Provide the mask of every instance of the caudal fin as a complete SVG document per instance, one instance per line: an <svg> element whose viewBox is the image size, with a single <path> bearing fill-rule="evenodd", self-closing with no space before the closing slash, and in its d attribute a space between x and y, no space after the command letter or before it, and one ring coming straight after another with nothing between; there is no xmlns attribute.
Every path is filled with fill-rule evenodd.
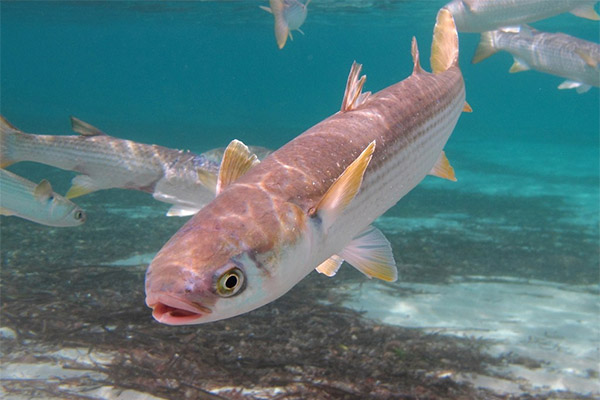
<svg viewBox="0 0 600 400"><path fill-rule="evenodd" d="M481 33L480 41L477 48L474 56L472 60L473 64L477 63L485 59L498 52L498 51L494 46L493 35L491 31Z"/></svg>
<svg viewBox="0 0 600 400"><path fill-rule="evenodd" d="M11 157L11 152L12 144L16 137L16 135L20 134L21 132L8 122L4 117L0 115L0 168L4 168L18 161Z"/></svg>
<svg viewBox="0 0 600 400"><path fill-rule="evenodd" d="M458 66L458 56L459 52L458 45L458 35L452 14L447 8L441 8L437 15L433 36L430 62L433 73L439 73L444 71L453 66Z"/></svg>

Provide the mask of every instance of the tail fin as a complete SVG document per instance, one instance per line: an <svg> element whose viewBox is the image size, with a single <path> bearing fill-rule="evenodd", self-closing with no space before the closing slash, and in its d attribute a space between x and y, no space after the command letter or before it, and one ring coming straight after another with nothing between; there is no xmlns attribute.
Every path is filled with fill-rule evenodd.
<svg viewBox="0 0 600 400"><path fill-rule="evenodd" d="M442 8L438 12L434 29L430 62L433 73L439 73L444 71L453 66L458 66L458 35L452 14L447 8Z"/></svg>
<svg viewBox="0 0 600 400"><path fill-rule="evenodd" d="M17 134L21 134L21 132L8 122L4 117L0 115L0 168L4 168L18 161L19 160L12 159L10 156L12 144Z"/></svg>
<svg viewBox="0 0 600 400"><path fill-rule="evenodd" d="M492 32L482 32L479 43L472 61L473 64L477 63L485 59L498 52L498 51L494 46Z"/></svg>

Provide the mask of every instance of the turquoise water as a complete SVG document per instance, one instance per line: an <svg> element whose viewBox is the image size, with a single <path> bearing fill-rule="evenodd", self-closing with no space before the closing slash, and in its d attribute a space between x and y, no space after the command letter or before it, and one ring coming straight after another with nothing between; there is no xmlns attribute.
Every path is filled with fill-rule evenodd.
<svg viewBox="0 0 600 400"><path fill-rule="evenodd" d="M363 64L367 90L376 91L407 77L411 73L410 38L416 35L426 69L435 14L445 1L312 1L306 22L281 51L275 44L272 17L257 7L267 2L242 1L204 2L1 2L0 7L0 111L11 123L29 133L70 134L69 115L77 116L116 137L201 152L226 145L233 138L274 150L339 109L348 72L353 59ZM593 363L598 361L599 215L599 92L597 87L584 94L556 89L563 79L531 71L509 75L512 58L503 52L474 66L470 62L479 38L477 34L460 34L460 62L467 88L467 100L475 112L462 115L445 151L457 173L457 184L429 177L376 223L392 242L402 282L372 289L375 294L403 289L397 295L406 298L408 289L434 285L449 290L453 282L477 278L521 284L520 292L536 292L536 299L547 297L546 310L554 307L555 285L580 301L583 315L573 320L591 323L585 332L591 338L581 354L592 366L573 366L574 373L554 368L555 375L516 394L561 390L584 396L600 392L591 382L598 376ZM2 279L21 290L50 278L57 266L139 266L140 270L185 220L162 216L169 207L142 193L111 190L76 199L88 211L88 221L82 228L63 230L34 225L26 221L2 217ZM533 24L538 30L559 31L597 43L600 33L599 23L563 15ZM9 168L34 181L47 177L59 193L67 191L72 173L28 163ZM310 277L322 287L324 299L331 290L350 296L363 277L346 267L346 272L329 281ZM151 321L142 296L135 318L147 318L145 329L164 329ZM171 337L181 340L182 334L209 328L195 327L189 329L169 328ZM518 322L522 328L536 325L535 314ZM143 291L143 274L130 289L140 295ZM520 308L507 290L505 308ZM65 280L63 291L86 298ZM347 305L369 311L369 306L353 300ZM573 338L565 327L559 335L567 342ZM10 303L10 291L3 287L3 303ZM10 308L6 325L15 329ZM18 277L5 275L21 268L25 271ZM563 387L552 385L564 378L568 383ZM474 300L469 309L484 307ZM240 320L252 321L252 313ZM550 284L551 292L539 291ZM104 313L101 303L95 311ZM25 332L18 336L32 340Z"/></svg>

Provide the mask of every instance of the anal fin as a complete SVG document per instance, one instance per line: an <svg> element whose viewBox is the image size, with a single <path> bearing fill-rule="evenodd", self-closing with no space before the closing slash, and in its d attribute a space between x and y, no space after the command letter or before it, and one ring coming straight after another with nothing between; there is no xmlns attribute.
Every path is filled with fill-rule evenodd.
<svg viewBox="0 0 600 400"><path fill-rule="evenodd" d="M436 163L429 173L429 174L440 178L447 179L453 181L457 181L453 167L450 165L449 161L446 156L444 151L442 151Z"/></svg>
<svg viewBox="0 0 600 400"><path fill-rule="evenodd" d="M319 265L316 269L318 272L323 274L329 277L333 277L337 272L342 264L344 260L340 257L336 255L334 255Z"/></svg>
<svg viewBox="0 0 600 400"><path fill-rule="evenodd" d="M92 178L86 175L79 175L73 178L71 187L68 191L65 196L68 199L70 199L88 194L97 190L100 189L94 182Z"/></svg>

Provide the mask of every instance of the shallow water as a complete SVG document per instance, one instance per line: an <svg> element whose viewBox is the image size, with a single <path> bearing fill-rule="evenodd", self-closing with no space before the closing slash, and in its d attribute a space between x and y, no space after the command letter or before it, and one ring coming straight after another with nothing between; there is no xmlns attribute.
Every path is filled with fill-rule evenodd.
<svg viewBox="0 0 600 400"><path fill-rule="evenodd" d="M346 264L333 280L314 273L274 304L231 320L193 327L166 327L153 321L143 299L143 274L147 263L186 219L164 217L168 206L143 193L109 189L76 199L89 215L85 226L69 229L45 227L11 217L1 218L2 391L9 398L137 398L270 398L499 398L510 396L598 397L600 316L599 231L599 89L583 94L555 89L563 79L530 71L509 75L512 58L500 53L477 65L469 64L479 36L461 33L461 65L473 114L463 114L445 150L459 178L456 183L429 177L375 223L392 243L401 278L395 285L370 282ZM435 14L445 1L312 1L303 31L278 51L273 34L272 18L251 1L195 2L1 2L0 103L2 116L28 133L69 134L69 115L80 117L114 136L200 152L226 145L232 138L275 149L338 110L351 61L363 62L367 90L376 91L407 77L411 73L410 38L416 35L426 67ZM531 25L541 30L559 31L596 42L600 34L598 23L563 15ZM25 162L9 169L36 182L47 177L59 193L66 193L73 173Z"/></svg>

